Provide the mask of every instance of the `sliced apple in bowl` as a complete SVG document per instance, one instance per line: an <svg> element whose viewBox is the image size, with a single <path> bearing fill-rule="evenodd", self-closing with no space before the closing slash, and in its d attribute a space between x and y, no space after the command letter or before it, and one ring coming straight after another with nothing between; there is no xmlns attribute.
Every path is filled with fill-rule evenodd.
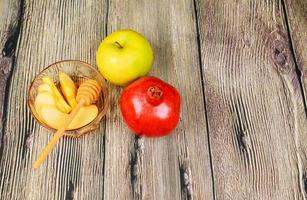
<svg viewBox="0 0 307 200"><path fill-rule="evenodd" d="M36 111L37 112L39 116L41 121L45 122L42 117L40 113L41 108L44 106L55 106L56 104L56 103L51 93L47 92L41 92L36 96L34 104Z"/></svg>
<svg viewBox="0 0 307 200"><path fill-rule="evenodd" d="M37 90L37 94L38 93L46 92L52 94L52 90L50 86L48 84L44 83L43 83L39 85Z"/></svg>
<svg viewBox="0 0 307 200"><path fill-rule="evenodd" d="M72 109L76 107L77 105L76 97L77 93L77 88L75 84L71 78L66 74L62 72L60 72L59 75L59 79L61 87L61 90L65 98L69 104L72 108Z"/></svg>
<svg viewBox="0 0 307 200"><path fill-rule="evenodd" d="M70 112L77 104L76 98L77 88L75 84L71 78L66 74L60 71L59 78L61 89L59 91L50 76L46 76L42 78L42 83L38 87L37 91L37 95L34 102L34 106L36 111L38 115L39 120L51 128L58 129L63 126L64 122L66 122ZM82 107L76 116L70 124L66 130L71 130L80 128L90 123L97 117L98 113L98 109L96 105L91 105Z"/></svg>
<svg viewBox="0 0 307 200"><path fill-rule="evenodd" d="M55 129L58 129L63 126L64 121L65 122L69 115L58 110L55 106L46 105L41 107L40 112L40 116L41 114L42 118L47 125ZM89 105L91 106L82 107L76 116L70 124L66 130L70 130L77 129L86 125L93 121L96 117L98 113L98 109L96 105Z"/></svg>
<svg viewBox="0 0 307 200"><path fill-rule="evenodd" d="M59 110L65 113L69 113L72 109L66 102L62 95L58 89L55 85L51 78L48 76L42 77L43 83L47 84L51 88L53 96L55 100L56 106Z"/></svg>

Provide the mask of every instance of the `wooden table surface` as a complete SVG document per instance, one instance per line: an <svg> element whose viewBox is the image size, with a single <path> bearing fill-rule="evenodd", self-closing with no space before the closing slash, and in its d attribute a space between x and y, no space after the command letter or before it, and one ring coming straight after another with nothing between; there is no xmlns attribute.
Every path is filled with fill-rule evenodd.
<svg viewBox="0 0 307 200"><path fill-rule="evenodd" d="M42 200L57 199L75 200L110 199L142 199L171 200L184 199L247 200L251 199L272 200L307 199L307 109L306 105L307 79L307 0L238 0L234 1L224 0L73 0L0 0L0 142L0 199ZM30 83L37 73L53 62L65 59L79 59L95 65L95 52L100 42L108 33L124 28L131 28L145 35L153 46L154 58L153 68L150 74L157 76L177 87L182 97L182 102L180 122L175 132L168 137L153 139L134 136L126 127L119 112L118 101L122 88L109 85L110 110L98 130L79 139L63 138L40 169L34 171L31 166L38 154L51 137L51 132L40 126L31 115L26 103L27 92Z"/></svg>

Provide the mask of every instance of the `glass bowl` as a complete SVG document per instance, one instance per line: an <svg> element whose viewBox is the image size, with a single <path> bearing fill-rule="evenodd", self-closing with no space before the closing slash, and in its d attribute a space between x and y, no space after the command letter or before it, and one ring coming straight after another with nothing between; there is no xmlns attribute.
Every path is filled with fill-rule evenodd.
<svg viewBox="0 0 307 200"><path fill-rule="evenodd" d="M40 124L53 132L56 132L56 130L50 127L41 120L35 108L34 103L37 93L38 86L42 83L42 78L47 75L51 77L57 86L59 86L59 78L58 76L59 72L63 72L70 76L78 87L84 80L90 79L94 79L101 85L102 89L101 95L96 103L98 110L98 114L96 118L90 123L84 126L77 129L70 130L66 130L65 136L78 137L84 134L97 129L103 116L105 116L106 112L108 108L108 90L105 81L103 77L94 67L87 63L81 61L75 60L64 60L52 64L43 70L36 76L32 82L28 91L28 98L27 102L31 112L34 117Z"/></svg>

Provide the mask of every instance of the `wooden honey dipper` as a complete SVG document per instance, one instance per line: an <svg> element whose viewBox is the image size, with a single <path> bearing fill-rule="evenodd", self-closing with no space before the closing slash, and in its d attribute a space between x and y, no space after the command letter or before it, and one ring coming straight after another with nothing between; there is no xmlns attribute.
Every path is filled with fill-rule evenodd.
<svg viewBox="0 0 307 200"><path fill-rule="evenodd" d="M101 87L97 81L91 79L83 82L78 89L76 99L78 103L76 107L74 109L70 114L65 122L61 128L59 128L52 138L40 154L36 161L34 162L33 167L34 169L38 168L45 159L56 144L60 138L64 135L66 129L73 120L79 111L83 106L87 106L97 101L101 91Z"/></svg>

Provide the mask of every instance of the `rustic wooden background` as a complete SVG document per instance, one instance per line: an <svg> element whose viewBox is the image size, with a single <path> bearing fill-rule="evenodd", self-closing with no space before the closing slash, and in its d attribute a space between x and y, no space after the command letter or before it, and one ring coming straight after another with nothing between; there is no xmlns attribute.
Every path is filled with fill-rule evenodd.
<svg viewBox="0 0 307 200"><path fill-rule="evenodd" d="M0 0L0 139L0 199L42 200L57 199L75 200L110 199L146 199L167 200L188 199L240 200L257 199L261 200L306 199L307 193L307 50L307 0L301 0L145 0L55 0L51 1L37 0ZM111 108L98 131L78 139L63 138L39 170L34 170L30 167L40 151L51 137L50 133L36 122L30 114L26 104L27 89L34 76L47 65L62 59L79 59L95 65L95 52L101 40L109 33L122 28L131 28L145 35L153 46L155 57L151 75L158 76L176 86L182 94L182 109L180 123L174 134L164 138L152 139L135 137L126 127L120 115L118 101L122 88L110 86Z"/></svg>

